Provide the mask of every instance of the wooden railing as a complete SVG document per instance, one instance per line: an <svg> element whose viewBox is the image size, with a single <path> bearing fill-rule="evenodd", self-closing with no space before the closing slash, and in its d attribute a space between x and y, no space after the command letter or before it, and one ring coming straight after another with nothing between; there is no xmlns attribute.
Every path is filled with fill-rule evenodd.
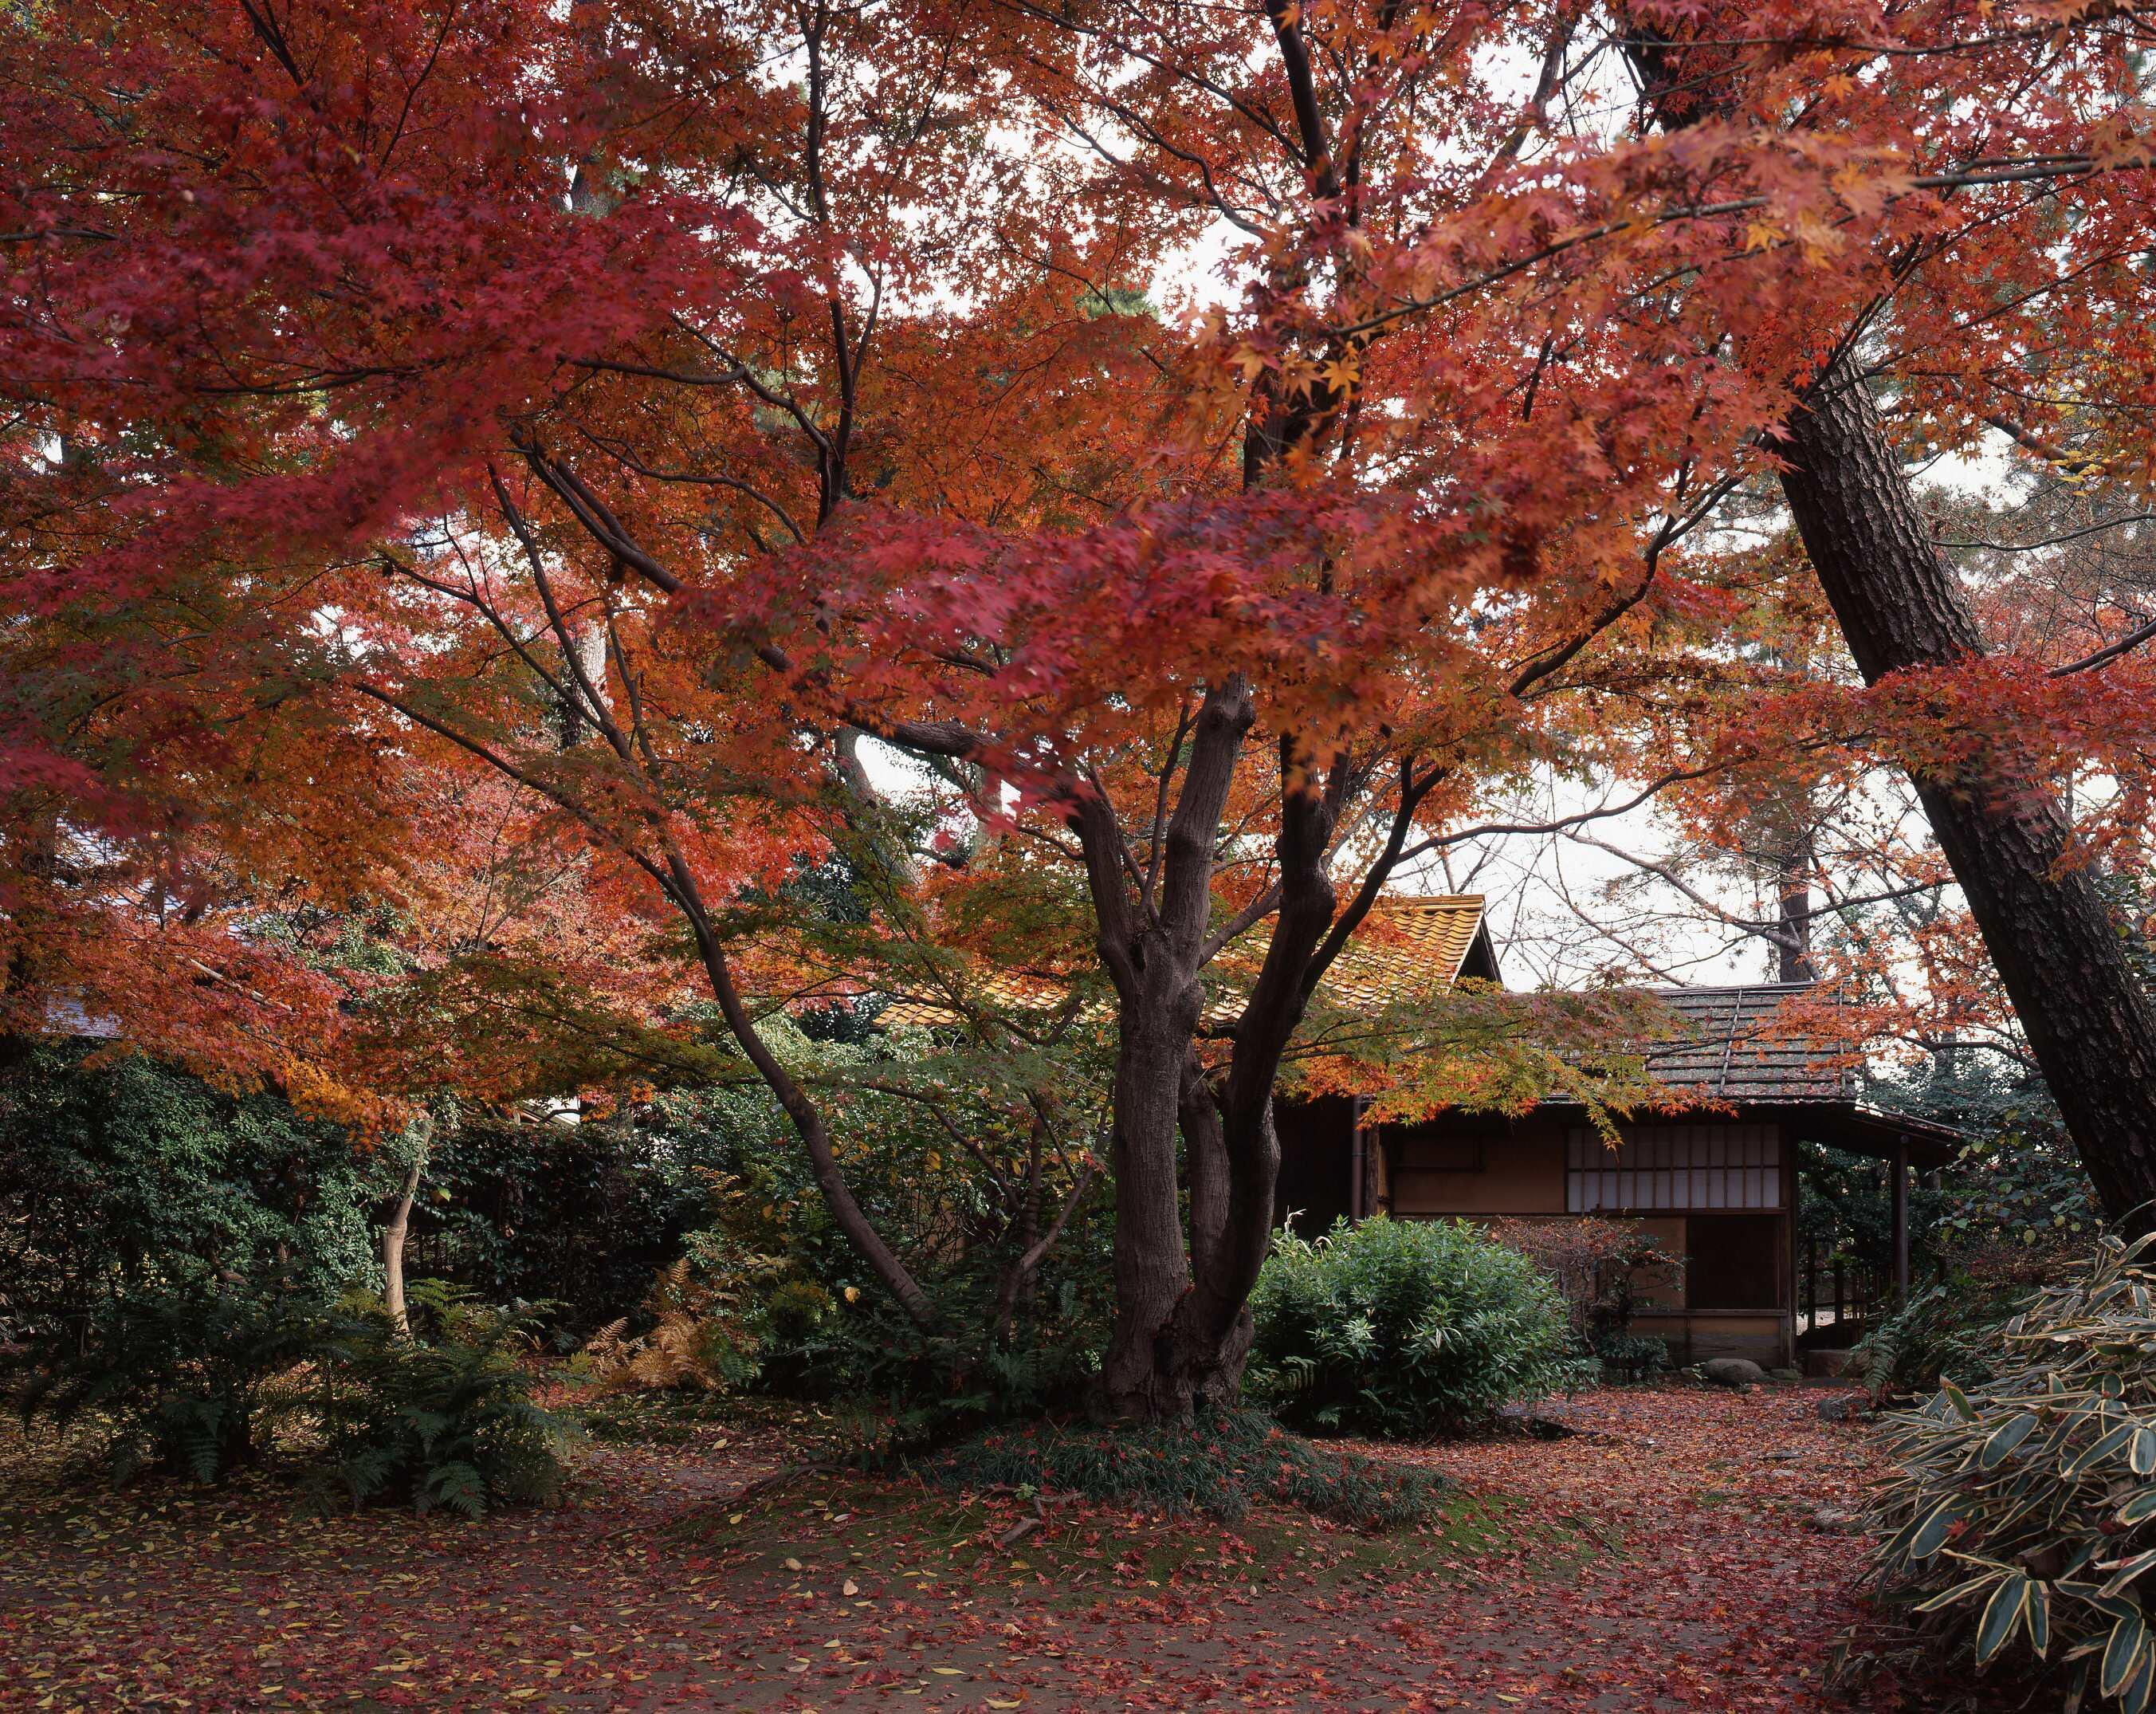
<svg viewBox="0 0 2156 1714"><path fill-rule="evenodd" d="M1822 1256L1817 1237L1805 1238L1799 1267L1796 1332L1800 1338L1830 1329L1847 1328L1854 1334L1879 1310L1885 1295L1878 1272L1865 1263L1841 1255Z"/></svg>

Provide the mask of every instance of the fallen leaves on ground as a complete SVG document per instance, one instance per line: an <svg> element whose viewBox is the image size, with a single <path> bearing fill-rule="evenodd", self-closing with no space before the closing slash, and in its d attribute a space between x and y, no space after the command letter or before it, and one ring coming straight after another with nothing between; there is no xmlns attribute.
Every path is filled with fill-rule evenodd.
<svg viewBox="0 0 2156 1714"><path fill-rule="evenodd" d="M1445 1522L1406 1536L1368 1538L1289 1511L1263 1510L1235 1527L1011 1496L950 1497L900 1482L819 1473L735 1497L785 1467L788 1449L753 1428L666 1446L593 1446L570 1506L467 1522L386 1512L312 1519L287 1491L260 1480L220 1492L149 1485L114 1495L60 1484L49 1447L10 1441L0 1524L15 1545L0 1566L0 1706L45 1708L747 1708L804 1711L861 1707L1799 1710L1832 1705L1820 1681L1828 1642L1856 1615L1857 1542L1838 1529L1873 1472L1861 1428L1820 1421L1813 1390L1764 1389L1745 1395L1677 1388L1599 1392L1568 1408L1575 1435L1365 1451L1435 1466L1461 1485Z"/></svg>

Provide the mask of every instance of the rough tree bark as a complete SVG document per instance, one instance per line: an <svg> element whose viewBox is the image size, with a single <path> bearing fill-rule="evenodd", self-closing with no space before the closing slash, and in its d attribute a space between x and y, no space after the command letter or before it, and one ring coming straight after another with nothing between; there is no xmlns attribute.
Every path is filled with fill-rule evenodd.
<svg viewBox="0 0 2156 1714"><path fill-rule="evenodd" d="M2131 966L2127 943L2086 868L2061 867L2071 831L2057 805L2015 780L1913 776L1923 806L2107 1216L2138 1227L2150 1224L2156 1186L2156 1004ZM1857 667L1868 684L1897 672L1954 666L1983 652L1982 639L1952 573L1932 543L1869 394L1845 358L1812 379L1789 421L1782 486L1803 543ZM1654 123L1676 131L1727 106L1713 64L1686 64L1693 49L1642 28L1625 45Z"/></svg>
<svg viewBox="0 0 2156 1714"><path fill-rule="evenodd" d="M1916 775L1915 787L2107 1214L2118 1220L2156 1202L2156 1004L2128 963L2128 945L2086 868L2061 867L2070 831L2054 800L2015 781ZM1982 652L1982 641L1951 572L1932 544L1866 389L1838 368L1815 383L1789 422L1784 488L1805 548L1857 665L1868 684L1902 670L1949 666Z"/></svg>
<svg viewBox="0 0 2156 1714"><path fill-rule="evenodd" d="M1811 982L1818 976L1814 955L1815 903L1810 883L1816 861L1810 826L1793 823L1776 829L1764 842L1764 852L1772 865L1776 879L1777 914L1774 940L1777 981L1784 983ZM1798 814L1810 806L1797 801L1785 807Z"/></svg>
<svg viewBox="0 0 2156 1714"><path fill-rule="evenodd" d="M1119 1038L1112 1094L1111 1163L1116 1185L1114 1277L1117 1316L1101 1379L1103 1405L1112 1415L1137 1417L1179 1413L1240 1381L1217 1377L1211 1355L1178 1335L1176 1319L1194 1282L1181 1210L1178 1140L1188 1117L1202 1181L1212 1183L1219 1141L1211 1097L1190 1062L1204 1001L1200 974L1209 924L1215 841L1255 709L1250 686L1233 676L1205 693L1194 726L1183 785L1165 836L1158 903L1132 897L1125 882L1123 834L1108 803L1096 796L1081 797L1071 807L1096 911L1099 951L1117 992ZM1209 1192L1194 1184L1194 1212L1203 1220Z"/></svg>

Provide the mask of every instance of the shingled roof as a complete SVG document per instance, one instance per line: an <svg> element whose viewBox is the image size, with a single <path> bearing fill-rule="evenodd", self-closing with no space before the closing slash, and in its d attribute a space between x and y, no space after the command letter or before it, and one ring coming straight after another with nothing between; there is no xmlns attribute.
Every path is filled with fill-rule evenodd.
<svg viewBox="0 0 2156 1714"><path fill-rule="evenodd" d="M1645 1056L1648 1069L1659 1081L1686 1093L1729 1103L1850 1102L1856 1099L1856 1067L1850 1046L1802 1035L1784 1008L1811 993L1811 983L1779 983L1722 987L1665 987L1650 991L1689 1026L1689 1033L1670 1042L1649 1045Z"/></svg>
<svg viewBox="0 0 2156 1714"><path fill-rule="evenodd" d="M1408 996L1450 987L1464 975L1496 979L1496 959L1484 919L1484 899L1474 894L1422 897L1389 896L1378 901L1321 983L1320 992L1337 1006L1375 1010ZM1062 1001L1066 989L1053 978L1019 972L984 972L977 981L976 991L983 1003L1016 1010L1051 1011ZM934 1000L905 996L885 1008L877 1019L882 1027L934 1027L958 1022L957 1011ZM1270 930L1260 924L1224 949L1219 961L1224 974L1254 978L1270 944Z"/></svg>
<svg viewBox="0 0 2156 1714"><path fill-rule="evenodd" d="M1691 1102L1706 1101L1739 1109L1797 1109L1803 1115L1790 1117L1819 1140L1890 1159L1896 1146L1907 1147L1919 1165L1938 1165L1949 1157L1964 1140L1952 1126L1881 1108L1861 1099L1861 1049L1852 1042L1804 1032L1804 1009L1816 989L1811 983L1774 983L1715 987L1671 986L1648 991L1682 1019L1686 1032L1671 1039L1644 1044L1644 1058L1650 1074Z"/></svg>
<svg viewBox="0 0 2156 1714"><path fill-rule="evenodd" d="M1476 895L1437 895L1426 897L1390 896L1378 899L1322 981L1318 991L1336 1006L1374 1011L1417 994L1450 988L1463 975L1496 979L1496 966L1484 917L1484 898ZM1270 944L1269 930L1260 927L1244 937L1222 955L1255 975Z"/></svg>

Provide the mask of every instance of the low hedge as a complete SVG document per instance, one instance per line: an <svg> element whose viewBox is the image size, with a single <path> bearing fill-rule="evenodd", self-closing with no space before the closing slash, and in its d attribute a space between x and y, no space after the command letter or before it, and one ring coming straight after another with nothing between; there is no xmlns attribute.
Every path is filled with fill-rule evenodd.
<svg viewBox="0 0 2156 1714"><path fill-rule="evenodd" d="M1365 1530L1392 1529L1422 1521L1432 1516L1450 1484L1437 1473L1318 1446L1289 1433L1260 1411L1212 1411L1183 1420L1142 1425L1040 1423L980 1434L919 1468L932 1485L967 1490L1004 1487L1024 1490L1075 1492L1089 1499L1178 1514L1198 1513L1232 1523L1245 1516L1255 1499L1270 1497Z"/></svg>

